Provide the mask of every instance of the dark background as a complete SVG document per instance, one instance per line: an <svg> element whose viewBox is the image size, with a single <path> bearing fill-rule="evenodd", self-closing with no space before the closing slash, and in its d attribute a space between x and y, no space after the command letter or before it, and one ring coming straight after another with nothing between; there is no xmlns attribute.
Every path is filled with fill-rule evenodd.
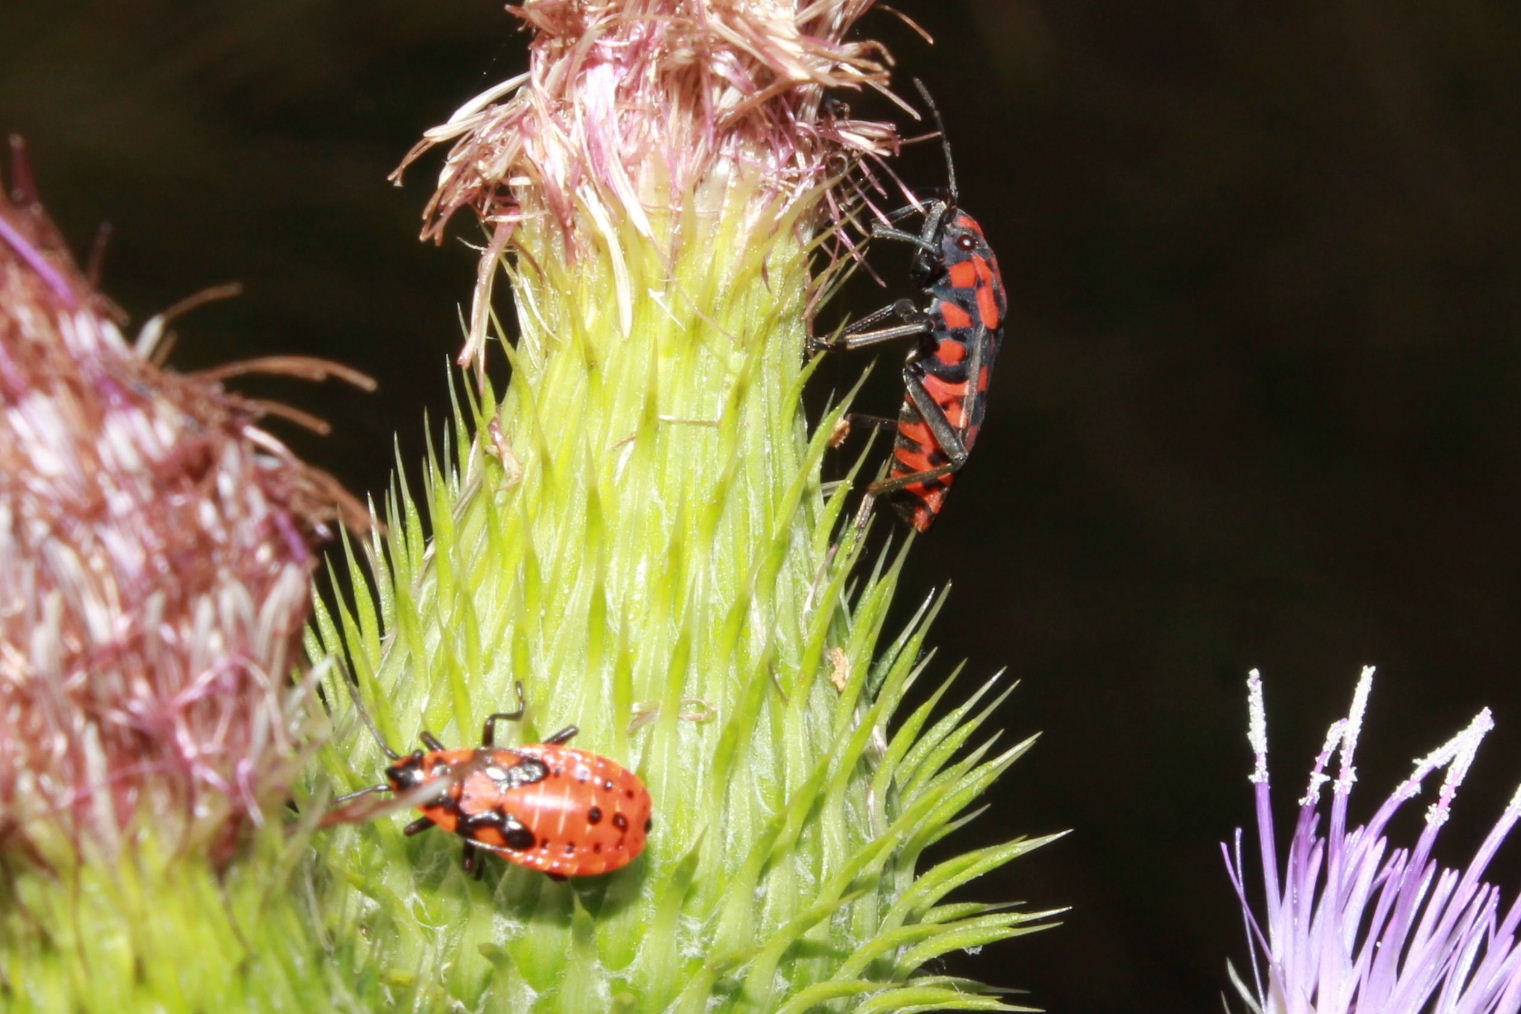
<svg viewBox="0 0 1521 1014"><path fill-rule="evenodd" d="M1518 311L1518 6L1503 0L1290 0L1268 4L900 0L939 42L931 49L884 12L866 23L940 97L958 161L963 205L981 219L1001 258L1012 310L985 430L944 514L908 566L903 601L950 580L955 591L931 639L978 678L1004 665L1021 681L999 724L1042 739L954 847L1071 828L1071 836L987 880L984 896L1073 908L1061 928L954 961L953 970L1030 990L1025 1002L1049 1009L1215 1010L1245 947L1216 844L1252 818L1243 687L1248 667L1265 671L1279 802L1298 795L1325 727L1343 712L1360 664L1381 666L1361 755L1360 818L1409 767L1489 704L1499 718L1438 853L1460 865L1521 778L1521 555L1515 520L1521 497L1521 315ZM395 191L383 179L421 130L524 62L524 39L494 2L77 3L66 7L25 0L0 10L0 128L25 134L46 202L79 252L110 222L104 286L139 322L198 289L236 278L248 295L197 311L172 362L183 368L287 350L337 358L374 373L382 393L250 384L331 418L334 436L290 440L358 491L385 488L395 430L409 470L424 453L423 413L446 414L445 357L455 352L475 256L456 242L435 250L413 240L436 160ZM938 149L923 144L901 163L905 179L933 187L944 178ZM887 351L862 408L893 413L896 351ZM822 384L846 383L861 359L828 367ZM1497 873L1512 894L1521 861L1506 853ZM887 295L861 289L844 309L859 313Z"/></svg>

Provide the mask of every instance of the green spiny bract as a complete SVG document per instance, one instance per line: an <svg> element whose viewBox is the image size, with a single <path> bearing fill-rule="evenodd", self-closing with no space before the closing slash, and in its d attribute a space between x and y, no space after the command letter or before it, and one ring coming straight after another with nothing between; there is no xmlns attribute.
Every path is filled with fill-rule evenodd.
<svg viewBox="0 0 1521 1014"><path fill-rule="evenodd" d="M658 116L676 138L703 134L681 120L731 103L690 97L733 82L629 72L647 36L693 28L652 9L586 34L586 46L536 41L535 61L575 54L572 69L533 75L571 90L561 100L531 92L468 118L511 128L510 139L461 141L450 171L476 173L506 146L524 154L495 180L464 187L448 172L441 192L509 193L500 207L477 207L492 227L486 275L501 253L518 306L511 382L500 400L481 371L464 378L448 452L429 462L417 497L400 481L387 502L388 534L349 558L345 579L361 591L318 613L312 656L342 659L387 745L409 750L425 728L451 746L474 746L485 715L513 707L519 679L529 699L523 742L576 723L576 744L637 771L655 798L655 826L643 857L615 874L560 883L491 858L479 883L459 870L458 842L439 832L407 838L396 809L326 832L320 847L332 876L329 933L345 940L398 1007L567 1011L814 1011L1002 1007L982 986L934 973L935 958L1026 931L1036 917L947 895L1040 842L1019 840L952 859L914 876L922 850L945 835L1028 743L999 750L977 730L996 703L986 691L932 721L944 687L906 715L899 708L919 669L929 606L885 649L878 645L901 558L878 560L858 592L847 587L861 550L853 533L834 545L848 488L825 495L819 467L843 404L809 433L801 403L813 265L830 147L793 146L813 161L796 177L788 160L767 172L766 136L717 134L697 147L718 152L707 162L649 156L581 186L566 183L564 159L660 137L627 125L636 115ZM337 716L313 800L375 783L385 762L334 666L325 693ZM817 141L818 88L801 78L792 90L812 97L773 119ZM665 39L649 60L683 74L682 46ZM551 157L544 150L575 132L602 136ZM598 84L592 97L573 91L578 74ZM616 110L617 127L598 123L590 110ZM571 116L551 128L533 117Z"/></svg>

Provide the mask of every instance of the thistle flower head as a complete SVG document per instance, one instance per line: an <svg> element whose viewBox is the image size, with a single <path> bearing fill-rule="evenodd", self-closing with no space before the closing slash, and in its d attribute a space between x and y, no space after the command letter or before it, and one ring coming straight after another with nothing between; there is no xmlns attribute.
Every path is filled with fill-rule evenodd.
<svg viewBox="0 0 1521 1014"><path fill-rule="evenodd" d="M1348 716L1332 725L1315 763L1281 871L1270 804L1265 717L1260 676L1253 670L1249 682L1259 840L1265 900L1255 912L1249 899L1239 830L1234 850L1222 846L1230 876L1244 910L1253 963L1253 984L1236 982L1252 1011L1426 1011L1513 1012L1521 1008L1521 950L1515 941L1521 907L1515 900L1503 908L1499 888L1482 880L1488 864L1521 813L1521 792L1511 800L1465 869L1445 869L1432 857L1436 839L1481 741L1493 724L1487 708L1462 732L1421 760L1365 825L1347 828L1348 801L1355 779L1354 754L1371 685L1372 668L1363 670ZM1443 768L1447 771L1413 847L1394 848L1384 834L1400 806L1420 793L1425 781ZM1330 782L1330 810L1321 813L1321 796ZM1334 777L1326 772L1338 753L1341 761Z"/></svg>
<svg viewBox="0 0 1521 1014"><path fill-rule="evenodd" d="M13 199L0 198L0 561L0 839L48 862L67 861L77 848L113 856L151 821L173 847L206 848L223 856L244 826L289 785L300 754L295 727L298 691L289 684L305 617L321 491L313 474L257 427L246 405L209 380L163 371L122 336L112 308L78 272L34 195L19 149Z"/></svg>
<svg viewBox="0 0 1521 1014"><path fill-rule="evenodd" d="M614 872L561 884L493 862L484 885L438 873L458 855L438 834L403 835L394 816L332 829L321 840L377 978L394 985L390 1006L423 1009L825 1011L1004 1009L987 987L936 973L935 958L1037 928L1041 915L947 895L1041 842L1017 838L919 871L920 859L1030 742L999 746L976 732L997 702L989 684L941 718L904 700L921 667L922 622L878 648L898 567L887 557L854 584L860 539L835 540L848 489L826 494L819 468L844 404L813 428L801 403L812 306L823 285L816 252L831 233L830 182L893 144L892 127L847 121L826 90L885 86L885 55L873 44L842 39L868 0L537 0L511 9L535 31L529 72L476 98L413 152L455 141L427 219L434 236L455 209L471 207L488 230L464 360L479 366L497 268L513 283L516 311L511 382L499 402L483 374L458 404L452 453L431 460L417 499L399 482L388 505L389 535L373 544L373 596L356 553L349 564L359 595L318 613L312 654L344 658L382 736L396 749L426 729L447 745L474 742L483 719L527 691L526 740L574 722L578 745L638 774L653 797L654 827L639 858ZM316 794L373 786L381 752L356 721L338 721ZM516 819L552 829L535 847L562 846L559 819L529 811ZM443 982L412 970L447 968Z"/></svg>
<svg viewBox="0 0 1521 1014"><path fill-rule="evenodd" d="M619 243L609 231L614 221L645 239L670 240L660 223L679 213L716 213L737 190L751 206L757 231L798 220L797 210L811 210L844 165L895 150L898 135L888 123L850 119L837 105L824 108L826 90L886 89L886 54L875 41L845 41L845 34L874 0L821 0L811 3L712 3L707 0L529 0L507 8L534 29L529 71L483 92L422 138L396 173L436 144L453 141L439 185L425 212L424 237L439 238L455 210L472 207L492 235L482 261L463 364L474 360L484 339L495 259L511 245L542 260L546 241L554 240L548 257L572 259L603 243ZM521 227L537 235L514 238Z"/></svg>

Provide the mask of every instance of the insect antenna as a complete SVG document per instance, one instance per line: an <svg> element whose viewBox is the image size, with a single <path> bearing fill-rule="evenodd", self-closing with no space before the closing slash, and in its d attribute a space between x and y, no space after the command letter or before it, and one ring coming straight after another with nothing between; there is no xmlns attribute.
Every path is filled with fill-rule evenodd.
<svg viewBox="0 0 1521 1014"><path fill-rule="evenodd" d="M346 667L339 665L339 680L345 684L348 689L351 699L363 722L369 730L380 747L389 759L394 761L400 759L400 755L386 743L371 715L363 704L358 692L357 680L351 680Z"/></svg>
<svg viewBox="0 0 1521 1014"><path fill-rule="evenodd" d="M947 170L948 190L952 205L960 200L951 150L942 117L927 87L921 79L914 77L913 82L930 111L940 136Z"/></svg>

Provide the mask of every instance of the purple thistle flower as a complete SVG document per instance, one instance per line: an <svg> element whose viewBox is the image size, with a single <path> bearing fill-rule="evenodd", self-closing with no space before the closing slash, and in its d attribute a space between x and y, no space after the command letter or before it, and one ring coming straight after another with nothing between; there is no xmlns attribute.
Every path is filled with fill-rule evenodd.
<svg viewBox="0 0 1521 1014"><path fill-rule="evenodd" d="M1421 760L1365 825L1347 829L1347 802L1356 777L1353 761L1374 671L1364 668L1348 716L1333 723L1315 763L1280 875L1267 772L1266 722L1260 675L1253 669L1249 678L1250 729L1265 901L1258 915L1249 904L1239 828L1233 850L1222 843L1229 875L1242 905L1252 956L1253 981L1250 988L1231 972L1251 1011L1382 1012L1514 1012L1521 1008L1521 953L1515 937L1521 906L1513 899L1502 915L1500 889L1480 879L1499 846L1521 813L1521 791L1513 797L1467 867L1461 871L1440 867L1431 852L1458 789L1493 721L1487 708L1465 730ZM1384 833L1399 807L1419 793L1426 777L1445 767L1446 774L1414 848L1392 848ZM1331 805L1321 834L1320 793L1325 782L1331 782ZM1341 766L1334 779L1325 772L1338 752Z"/></svg>

